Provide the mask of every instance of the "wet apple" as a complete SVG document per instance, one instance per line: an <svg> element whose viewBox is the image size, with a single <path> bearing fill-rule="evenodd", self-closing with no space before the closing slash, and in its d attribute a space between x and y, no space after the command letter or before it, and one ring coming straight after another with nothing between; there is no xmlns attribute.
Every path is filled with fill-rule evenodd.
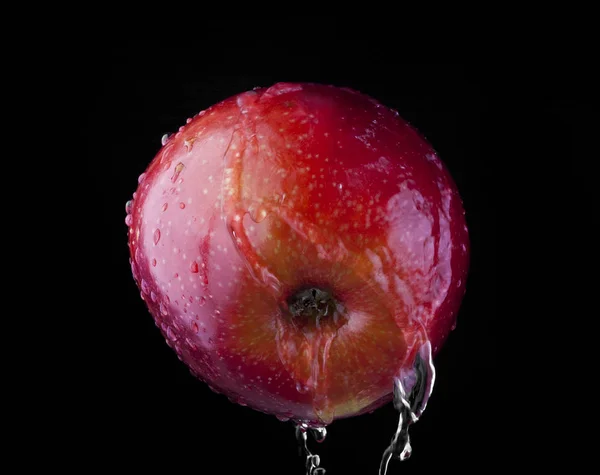
<svg viewBox="0 0 600 475"><path fill-rule="evenodd" d="M245 92L202 111L167 139L140 179L133 201L127 203L127 223L133 275L152 316L168 342L193 374L235 401L261 411L317 426L374 409L392 399L395 378L414 363L416 354L427 340L435 355L453 327L465 287L469 254L468 234L461 199L450 174L430 144L396 113L372 98L352 90L323 85L282 83Z"/></svg>

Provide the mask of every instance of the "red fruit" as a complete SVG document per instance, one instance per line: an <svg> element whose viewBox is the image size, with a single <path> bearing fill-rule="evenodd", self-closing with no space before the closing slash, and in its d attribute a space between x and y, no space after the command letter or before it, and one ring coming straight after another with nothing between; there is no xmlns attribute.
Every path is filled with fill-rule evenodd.
<svg viewBox="0 0 600 475"><path fill-rule="evenodd" d="M452 178L430 145L396 113L371 98L351 90L312 84L280 84L234 96L198 114L167 141L141 177L128 220L133 274L158 325L167 340L195 375L241 404L284 417L321 425L370 410L392 399L393 378L412 363L416 350L429 337L435 354L453 326L465 286L468 263L468 235L461 201Z"/></svg>

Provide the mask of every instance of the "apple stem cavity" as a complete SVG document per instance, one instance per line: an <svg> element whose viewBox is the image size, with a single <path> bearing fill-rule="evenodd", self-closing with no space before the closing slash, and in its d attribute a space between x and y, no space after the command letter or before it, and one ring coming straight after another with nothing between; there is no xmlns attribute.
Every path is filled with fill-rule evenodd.
<svg viewBox="0 0 600 475"><path fill-rule="evenodd" d="M335 333L340 328L348 321L345 308L341 301L335 297L331 291L315 286L309 286L300 289L291 293L285 300L285 309L289 319L293 325L297 328L305 330L311 333L314 331L324 331L328 330Z"/></svg>
<svg viewBox="0 0 600 475"><path fill-rule="evenodd" d="M334 318L336 311L336 304L332 294L328 291L313 287L309 287L292 294L287 300L289 311L293 318L302 321L302 323L309 322L313 322L319 328L322 319L328 317Z"/></svg>

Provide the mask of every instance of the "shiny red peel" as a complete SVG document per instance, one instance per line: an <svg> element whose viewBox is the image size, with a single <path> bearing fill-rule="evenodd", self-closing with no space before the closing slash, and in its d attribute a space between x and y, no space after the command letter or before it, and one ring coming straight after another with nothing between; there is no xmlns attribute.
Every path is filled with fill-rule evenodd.
<svg viewBox="0 0 600 475"><path fill-rule="evenodd" d="M391 399L394 377L412 363L416 352L426 338L436 353L453 327L465 288L469 251L468 235L461 200L453 180L430 144L394 112L371 98L351 90L313 84L278 84L234 96L198 114L166 142L140 179L135 198L126 206L133 274L150 311L170 346L198 377L237 402L285 418L319 424L369 411Z"/></svg>

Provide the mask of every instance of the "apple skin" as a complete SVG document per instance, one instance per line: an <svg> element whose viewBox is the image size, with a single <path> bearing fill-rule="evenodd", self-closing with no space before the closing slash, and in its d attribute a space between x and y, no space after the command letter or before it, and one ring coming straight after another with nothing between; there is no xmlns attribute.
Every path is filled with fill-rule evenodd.
<svg viewBox="0 0 600 475"><path fill-rule="evenodd" d="M126 205L132 272L152 316L169 344L193 374L236 402L279 417L318 425L370 411L392 399L393 378L412 363L419 346L429 338L435 355L453 328L465 288L469 259L469 238L461 199L453 180L431 145L396 113L367 96L349 89L315 84L280 83L268 88L258 88L225 100L196 115L167 140L141 177L133 200ZM290 298L299 292L313 287L331 293L335 310L318 321L290 315Z"/></svg>

